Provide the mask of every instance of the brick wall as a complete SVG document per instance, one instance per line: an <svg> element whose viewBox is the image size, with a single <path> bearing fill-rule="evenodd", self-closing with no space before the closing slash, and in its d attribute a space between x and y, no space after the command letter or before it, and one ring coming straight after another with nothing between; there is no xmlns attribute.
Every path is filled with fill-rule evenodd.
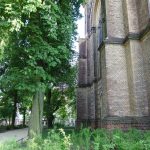
<svg viewBox="0 0 150 150"><path fill-rule="evenodd" d="M101 80L101 84L99 88L101 89L101 95L100 99L101 109L101 119L102 119L108 115L108 105L107 90L107 81L106 76L107 72L106 68L107 70L106 65L106 58L105 47L104 47L100 50L100 54L101 58L100 56L101 66L101 73L102 75Z"/></svg>
<svg viewBox="0 0 150 150"><path fill-rule="evenodd" d="M88 90L85 88L78 88L77 95L77 119L80 121L89 119L88 118L88 103L87 99L88 93L87 94Z"/></svg>
<svg viewBox="0 0 150 150"><path fill-rule="evenodd" d="M137 9L138 19L139 27L140 31L144 30L147 25L149 21L149 16L150 18L149 14L148 1L150 0L139 0L141 1L137 0L136 1Z"/></svg>
<svg viewBox="0 0 150 150"><path fill-rule="evenodd" d="M129 27L129 32L134 33L138 33L140 31L139 26L138 17L138 13L137 15L138 10L136 4L137 0L126 0L127 10L128 18L128 22L127 23Z"/></svg>
<svg viewBox="0 0 150 150"><path fill-rule="evenodd" d="M132 89L133 87L133 98L135 102L135 108L136 116L147 116L148 114L148 101L147 97L146 82L147 82L145 78L144 71L144 64L143 51L141 45L141 43L137 40L130 40L130 46L131 62L131 66L127 66L129 67L132 67L132 79L134 80L130 81L133 83Z"/></svg>
<svg viewBox="0 0 150 150"><path fill-rule="evenodd" d="M143 62L144 60L143 64L144 62L144 72L146 83L146 88L148 101L149 113L150 116L150 31L149 33L145 35L145 36L142 40L142 45L143 59L144 57Z"/></svg>
<svg viewBox="0 0 150 150"><path fill-rule="evenodd" d="M123 9L123 1L121 0L106 0L106 14L107 22L106 20L107 24L107 33L108 37L115 37L120 38L125 37L124 17L123 14L124 16Z"/></svg>
<svg viewBox="0 0 150 150"><path fill-rule="evenodd" d="M127 73L126 59L125 54L125 50L124 46L120 45L108 44L106 47L105 52L106 50L106 69L107 75L106 73L107 83L107 96L109 108L109 116L128 116L130 113L129 103L129 99Z"/></svg>
<svg viewBox="0 0 150 150"><path fill-rule="evenodd" d="M80 88L78 89L77 114L77 123L83 123L93 127L102 127L110 129L115 128L121 128L125 129L133 127L144 129L150 129L150 40L148 2L147 0L106 0L106 8L107 36L98 50L97 42L98 38L97 21L99 16L97 11L101 12L101 9L94 5L92 17L94 18L90 24L95 25L96 33L90 32L87 36L86 43L80 43L80 50L79 69L79 82ZM95 0L93 4L101 4L96 0ZM91 0L88 2L91 3Z"/></svg>

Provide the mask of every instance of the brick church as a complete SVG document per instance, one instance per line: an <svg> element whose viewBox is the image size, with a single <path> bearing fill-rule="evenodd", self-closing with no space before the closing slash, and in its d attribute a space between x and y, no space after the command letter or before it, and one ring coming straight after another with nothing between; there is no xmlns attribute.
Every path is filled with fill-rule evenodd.
<svg viewBox="0 0 150 150"><path fill-rule="evenodd" d="M117 128L125 129L130 128L150 129L150 0L87 0L84 6L85 12L85 39L80 39L79 70L77 98L77 126L83 125L95 128L97 127L110 129Z"/></svg>

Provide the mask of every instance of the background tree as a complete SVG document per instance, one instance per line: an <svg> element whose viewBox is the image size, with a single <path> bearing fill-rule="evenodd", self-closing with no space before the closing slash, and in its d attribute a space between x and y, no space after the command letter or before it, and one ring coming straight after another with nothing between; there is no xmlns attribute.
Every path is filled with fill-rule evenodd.
<svg viewBox="0 0 150 150"><path fill-rule="evenodd" d="M9 124L10 126L12 115L13 107L12 103L12 99L7 96L9 95L3 95L5 94L2 95L1 93L0 102L0 121L1 119L4 120L2 119L6 120L8 126Z"/></svg>
<svg viewBox="0 0 150 150"><path fill-rule="evenodd" d="M75 103L75 96L76 90L75 92L76 86L76 66L70 66L69 68L65 67L61 73L59 71L61 70L57 69L59 73L57 73L58 75L55 80L55 84L47 89L46 95L44 103L44 113L46 117L48 122L48 126L49 128L53 127L54 123L55 115L54 115L59 109L63 108L68 104L69 106L73 106Z"/></svg>

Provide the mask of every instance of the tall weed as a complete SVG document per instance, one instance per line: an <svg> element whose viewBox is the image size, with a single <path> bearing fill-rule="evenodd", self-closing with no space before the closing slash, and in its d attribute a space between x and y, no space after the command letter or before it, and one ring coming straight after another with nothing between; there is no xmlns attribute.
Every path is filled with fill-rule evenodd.
<svg viewBox="0 0 150 150"><path fill-rule="evenodd" d="M57 130L55 129L51 129L48 133L46 138L42 138L41 136L35 136L34 138L30 139L23 145L19 144L15 142L11 142L2 144L1 142L0 146L0 150L150 150L150 131L140 131L135 129L131 129L127 132L124 132L120 130L116 130L110 131L102 129L91 130L90 128L84 128L80 130L72 130L72 134L68 134L62 129Z"/></svg>

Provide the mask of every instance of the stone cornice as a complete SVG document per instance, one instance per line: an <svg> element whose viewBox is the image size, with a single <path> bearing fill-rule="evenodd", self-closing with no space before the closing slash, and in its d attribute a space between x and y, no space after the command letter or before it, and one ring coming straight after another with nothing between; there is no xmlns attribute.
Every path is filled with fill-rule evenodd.
<svg viewBox="0 0 150 150"><path fill-rule="evenodd" d="M96 118L94 119L88 119L90 118L84 119L78 119L75 121L80 121L87 122L96 121L96 122L100 121L104 124L110 123L115 124L121 124L119 123L124 124L131 124L142 123L146 123L150 125L149 122L150 124L150 116L144 116L140 117L134 116L126 116L122 117L116 116L111 116L113 117L108 117L101 119Z"/></svg>
<svg viewBox="0 0 150 150"><path fill-rule="evenodd" d="M144 116L140 117L134 116L126 116L122 117L116 116L112 116L110 117L106 117L102 119L103 124L104 123L106 123L110 122L114 124L115 123L131 123L129 124L134 123L140 123L145 122L146 123L150 123L150 116Z"/></svg>
<svg viewBox="0 0 150 150"><path fill-rule="evenodd" d="M124 38L110 37L109 38L107 37L101 44L98 49L100 50L103 46L105 44L124 44L129 40L141 40L150 30L150 20L148 24L145 28L146 29L144 29L140 32L139 33L135 33L129 32L127 36Z"/></svg>

